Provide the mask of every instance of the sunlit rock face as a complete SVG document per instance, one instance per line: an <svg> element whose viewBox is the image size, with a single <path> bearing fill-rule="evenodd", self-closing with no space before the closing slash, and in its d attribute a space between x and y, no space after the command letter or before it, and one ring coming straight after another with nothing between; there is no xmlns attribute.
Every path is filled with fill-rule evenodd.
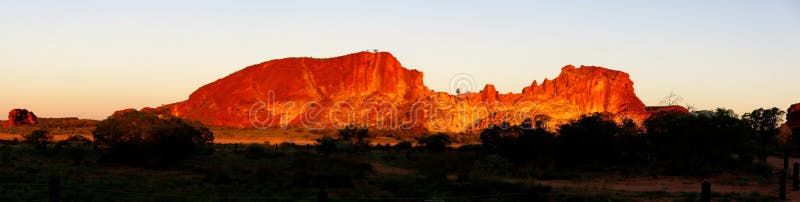
<svg viewBox="0 0 800 202"><path fill-rule="evenodd" d="M634 93L633 83L627 73L594 66L583 66L579 68L569 65L562 68L560 75L551 81L545 80L540 86L535 83L523 89L523 99L533 100L543 105L553 105L554 110L550 110L546 107L541 107L544 114L549 115L558 120L565 120L574 119L581 115L597 112L611 113L618 118L628 118L639 121L644 120L648 115L643 104Z"/></svg>
<svg viewBox="0 0 800 202"><path fill-rule="evenodd" d="M207 124L228 126L249 127L254 124L275 126L281 124L295 125L305 123L311 126L323 121L328 121L330 116L337 116L336 111L328 113L331 106L343 110L342 115L349 115L350 111L363 108L366 103L402 105L426 96L432 93L423 85L422 72L403 68L400 64L390 53L377 53L361 52L339 57L325 59L307 58L290 58L274 60L251 66L202 87L190 95L189 100L166 106L173 115L198 120ZM349 122L345 118L340 122Z"/></svg>
<svg viewBox="0 0 800 202"><path fill-rule="evenodd" d="M26 110L28 109L14 109L8 112L8 120L4 124L7 126L15 126L30 125L34 125L38 124L38 117L31 111Z"/></svg>
<svg viewBox="0 0 800 202"><path fill-rule="evenodd" d="M791 105L787 111L787 119L786 117L787 122L786 124L791 128L800 128L800 103L795 104Z"/></svg>
<svg viewBox="0 0 800 202"><path fill-rule="evenodd" d="M190 95L189 100L160 107L156 111L169 113L175 116L198 120L209 125L244 127L276 127L301 126L313 128L342 126L351 124L388 129L422 128L433 131L468 131L507 121L516 125L526 118L541 114L551 117L550 125L557 125L590 113L599 112L610 113L618 120L629 118L640 122L648 116L645 106L635 95L632 82L626 73L600 67L588 66L575 67L570 65L562 68L561 74L553 80L545 80L540 85L535 81L519 93L499 93L493 85L487 85L481 90L469 90L457 95L429 90L423 83L423 72L404 68L394 56L385 52L362 52L327 59L305 58L290 58L274 60L251 66L202 87Z"/></svg>

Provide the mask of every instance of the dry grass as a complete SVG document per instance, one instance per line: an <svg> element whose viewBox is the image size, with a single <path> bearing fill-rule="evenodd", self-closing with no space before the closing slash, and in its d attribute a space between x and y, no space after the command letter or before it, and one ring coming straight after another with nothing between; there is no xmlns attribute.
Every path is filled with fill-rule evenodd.
<svg viewBox="0 0 800 202"><path fill-rule="evenodd" d="M220 144L247 143L262 143L267 142L275 144L286 142L292 142L299 145L311 144L315 144L315 140L324 136L326 134L313 133L303 128L279 129L264 129L244 128L222 127L210 127L215 136L214 142ZM336 134L327 134L331 136Z"/></svg>
<svg viewBox="0 0 800 202"><path fill-rule="evenodd" d="M325 136L337 137L339 132L335 128L319 129L308 129L301 127L294 127L285 129L277 128L258 129L256 128L246 128L224 127L214 126L210 128L215 136L215 143L222 144L234 144L238 143L243 144L268 142L272 144L277 144L287 142L291 142L299 145L312 144L316 144L315 140ZM40 129L44 129L48 130L49 134L54 136L54 141L62 140L74 135L80 135L92 139L92 132L99 121L74 118L41 118L39 124L35 126L22 126L12 127L4 126L0 127L0 140L4 140L23 139L22 135L29 134L35 130ZM416 138L422 135L398 130L370 130L370 140L371 144L388 144L392 145L402 141L416 142ZM452 134L455 146L463 144L468 144L477 143L477 135L471 135L470 134Z"/></svg>

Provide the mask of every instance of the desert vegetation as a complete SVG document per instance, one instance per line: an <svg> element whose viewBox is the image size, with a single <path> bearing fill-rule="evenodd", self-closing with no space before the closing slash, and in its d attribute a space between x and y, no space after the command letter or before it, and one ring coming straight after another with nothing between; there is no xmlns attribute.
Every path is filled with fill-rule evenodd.
<svg viewBox="0 0 800 202"><path fill-rule="evenodd" d="M131 111L99 122L93 133L96 149L103 154L103 160L131 163L156 163L160 164L173 163L186 157L201 152L211 150L214 138L213 133L207 128L198 122L190 122L176 117L164 117L152 113L136 111Z"/></svg>
<svg viewBox="0 0 800 202"><path fill-rule="evenodd" d="M793 156L797 138L781 139L778 130L781 111L760 109L740 117L726 108L707 112L693 114L666 112L654 115L641 124L626 119L618 122L606 114L598 113L584 116L555 128L546 128L547 117L533 117L517 125L503 123L489 127L475 134L479 142L455 142L461 134L431 133L391 143L371 142L387 132L354 127L344 127L338 130L314 131L308 137L317 137L312 143L300 144L293 142L256 142L244 144L212 144L216 135L213 130L195 122L138 111L128 112L96 123L91 136L74 135L62 140L54 140L51 131L55 126L32 130L19 141L3 140L0 173L3 190L1 200L40 200L50 192L47 188L55 177L61 189L57 196L64 200L89 201L143 200L150 201L174 200L189 201L316 200L322 197L334 201L380 200L511 201L625 201L629 200L692 201L700 199L700 183L690 184L688 189L638 191L616 185L592 185L596 180L630 182L668 183L676 179L711 179L720 190L711 194L715 199L741 201L777 201L778 169L769 162L787 151ZM247 135L258 136L253 130L239 129ZM83 126L65 125L60 131ZM290 134L310 131L282 130ZM226 128L223 132L234 133L238 129Z"/></svg>

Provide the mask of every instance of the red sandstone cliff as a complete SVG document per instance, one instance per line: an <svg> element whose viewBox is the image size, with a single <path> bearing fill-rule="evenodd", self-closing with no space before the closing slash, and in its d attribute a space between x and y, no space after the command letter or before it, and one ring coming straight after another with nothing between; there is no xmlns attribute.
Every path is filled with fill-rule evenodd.
<svg viewBox="0 0 800 202"><path fill-rule="evenodd" d="M493 85L486 85L482 91L456 95L440 92L434 92L424 86L421 72L404 68L390 53L361 52L328 59L302 58L290 58L273 60L248 67L202 87L190 95L188 100L155 109L180 117L198 120L210 125L245 127L305 126L309 127L338 126L348 124L364 124L374 127L421 127L435 131L460 131L484 127L488 124L508 121L515 124L540 113L552 117L552 124L562 123L585 114L596 112L612 113L617 118L629 118L639 121L644 120L648 115L644 105L635 95L632 82L626 73L595 66L565 66L559 76L552 80L546 80L540 84L535 81L519 93L498 94Z"/></svg>
<svg viewBox="0 0 800 202"><path fill-rule="evenodd" d="M390 53L375 53L361 52L328 59L302 58L290 58L274 60L251 66L202 87L190 95L189 100L164 107L176 116L199 120L205 124L244 127L251 127L250 114L252 108L268 105L274 120L287 124L298 124L302 121L299 116L306 112L301 108L312 108L318 104L328 107L339 102L358 105L368 101L396 103L403 103L416 100L431 93L423 84L421 71L404 69ZM325 117L327 113L320 116L308 117L311 121ZM258 116L257 120L267 120L267 117ZM259 113L255 115L269 115L269 113ZM282 107L287 109L277 109Z"/></svg>

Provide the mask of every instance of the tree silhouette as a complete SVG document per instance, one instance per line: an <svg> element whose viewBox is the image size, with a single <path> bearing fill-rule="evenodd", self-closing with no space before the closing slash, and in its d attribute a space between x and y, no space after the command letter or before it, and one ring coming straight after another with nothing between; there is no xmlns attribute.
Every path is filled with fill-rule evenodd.
<svg viewBox="0 0 800 202"><path fill-rule="evenodd" d="M743 120L749 124L751 128L755 129L763 139L761 141L767 142L773 137L777 134L777 128L782 121L784 120L780 117L785 114L785 112L776 107L768 109L761 108L754 110L749 113L745 113L742 117Z"/></svg>
<svg viewBox="0 0 800 202"><path fill-rule="evenodd" d="M104 159L129 163L155 163L159 164L172 163L201 151L206 151L210 150L214 137L212 132L200 123L187 121L179 118L155 114L149 112L133 111L111 117L98 123L93 133L94 139L99 150L104 151Z"/></svg>
<svg viewBox="0 0 800 202"><path fill-rule="evenodd" d="M660 101L660 103L665 106L669 106L678 105L682 102L683 102L684 98L680 96L673 92L671 92Z"/></svg>
<svg viewBox="0 0 800 202"><path fill-rule="evenodd" d="M560 135L556 137L558 147L562 149L561 153L566 158L562 158L568 163L573 164L578 164L586 162L606 162L613 159L616 153L617 147L615 147L615 138L620 130L616 123L603 114L596 113L589 116L582 116L582 118L561 126L558 131Z"/></svg>
<svg viewBox="0 0 800 202"><path fill-rule="evenodd" d="M47 144L49 144L53 139L52 135L51 134L50 136L48 131L43 129L36 129L38 130L34 130L31 134L27 135L24 137L26 142L35 146L39 151L44 152L47 150Z"/></svg>

